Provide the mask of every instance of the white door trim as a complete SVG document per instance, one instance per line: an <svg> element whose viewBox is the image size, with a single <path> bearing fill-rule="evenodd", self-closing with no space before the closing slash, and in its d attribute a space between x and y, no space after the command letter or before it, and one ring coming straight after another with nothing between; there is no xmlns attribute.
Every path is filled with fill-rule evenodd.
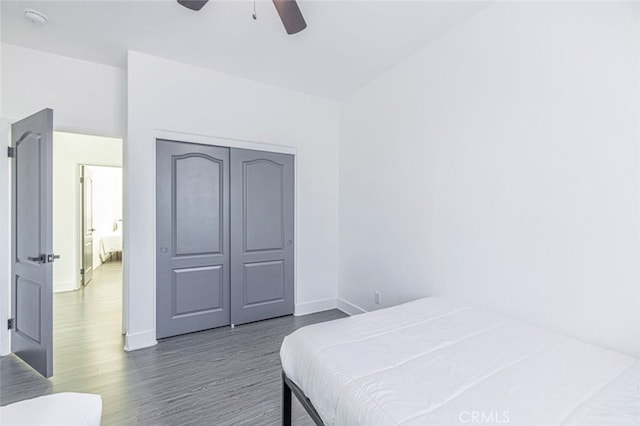
<svg viewBox="0 0 640 426"><path fill-rule="evenodd" d="M0 271L5 271L0 273L0 355L4 356L10 353L10 332L6 326L10 313L11 290L10 285L10 266L11 240L10 235L11 228L10 205L10 185L12 184L10 163L7 154L7 149L9 145L10 129L10 120L6 118L0 118Z"/></svg>

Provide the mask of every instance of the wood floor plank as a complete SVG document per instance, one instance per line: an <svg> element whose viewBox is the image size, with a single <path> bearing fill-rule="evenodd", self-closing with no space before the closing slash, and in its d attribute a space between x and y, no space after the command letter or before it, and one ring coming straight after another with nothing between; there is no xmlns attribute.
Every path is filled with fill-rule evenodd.
<svg viewBox="0 0 640 426"><path fill-rule="evenodd" d="M334 310L298 317L288 316L230 328L226 327L164 339L156 346L128 353L123 351L124 341L121 331L121 262L109 262L94 270L94 279L81 291L54 294L54 377L45 380L15 356L10 355L0 358L0 405L48 394L67 391L96 393L103 396L103 425L279 425L281 420L281 393L279 349L284 336L303 326L344 317L340 311ZM293 425L313 425L302 407L294 400Z"/></svg>

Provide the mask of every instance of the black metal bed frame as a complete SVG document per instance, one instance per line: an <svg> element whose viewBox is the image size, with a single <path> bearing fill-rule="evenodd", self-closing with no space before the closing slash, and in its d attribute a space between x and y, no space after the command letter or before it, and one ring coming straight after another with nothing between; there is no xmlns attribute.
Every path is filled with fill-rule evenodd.
<svg viewBox="0 0 640 426"><path fill-rule="evenodd" d="M324 423L310 401L301 389L287 377L284 371L282 371L282 426L291 426L292 422L292 393L293 393L315 423L318 426L324 426Z"/></svg>

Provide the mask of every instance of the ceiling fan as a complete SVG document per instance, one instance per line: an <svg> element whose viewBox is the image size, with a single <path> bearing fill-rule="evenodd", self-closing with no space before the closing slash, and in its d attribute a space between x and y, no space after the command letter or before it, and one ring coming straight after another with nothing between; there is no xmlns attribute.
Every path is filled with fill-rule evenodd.
<svg viewBox="0 0 640 426"><path fill-rule="evenodd" d="M287 33L292 34L298 33L306 28L306 23L298 6L295 0L272 0L280 17ZM177 0L179 4L191 10L198 11L204 7L204 5L210 0Z"/></svg>

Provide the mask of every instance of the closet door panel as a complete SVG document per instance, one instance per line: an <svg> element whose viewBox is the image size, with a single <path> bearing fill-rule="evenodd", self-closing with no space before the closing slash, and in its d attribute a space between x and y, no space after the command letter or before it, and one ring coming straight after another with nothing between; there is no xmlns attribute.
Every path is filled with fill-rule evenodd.
<svg viewBox="0 0 640 426"><path fill-rule="evenodd" d="M284 250L284 193L285 189L284 180L284 165L261 158L255 160L243 162L242 179L242 194L245 205L243 222L244 234L244 253L274 250Z"/></svg>
<svg viewBox="0 0 640 426"><path fill-rule="evenodd" d="M282 302L285 298L285 267L283 259L274 261L245 263L243 266L244 308L266 303Z"/></svg>
<svg viewBox="0 0 640 426"><path fill-rule="evenodd" d="M174 157L172 166L174 174L172 178L174 183L173 194L174 204L173 227L175 231L174 248L175 254L181 256L199 254L216 254L220 253L223 237L222 206L221 200L222 190L220 186L224 180L222 175L223 171L222 161L199 153L191 153Z"/></svg>
<svg viewBox="0 0 640 426"><path fill-rule="evenodd" d="M173 270L172 291L173 300L172 313L173 318L188 315L223 309L224 282L222 266L220 265L202 267L175 269Z"/></svg>
<svg viewBox="0 0 640 426"><path fill-rule="evenodd" d="M230 323L229 217L229 149L195 144L158 140L157 145L157 175L156 198L157 202L156 241L157 245L156 262L156 323L157 337L162 338L226 325Z"/></svg>
<svg viewBox="0 0 640 426"><path fill-rule="evenodd" d="M289 314L293 314L294 224L294 163L291 155L239 149L231 149L231 302L232 306L231 319L232 324L240 324Z"/></svg>

